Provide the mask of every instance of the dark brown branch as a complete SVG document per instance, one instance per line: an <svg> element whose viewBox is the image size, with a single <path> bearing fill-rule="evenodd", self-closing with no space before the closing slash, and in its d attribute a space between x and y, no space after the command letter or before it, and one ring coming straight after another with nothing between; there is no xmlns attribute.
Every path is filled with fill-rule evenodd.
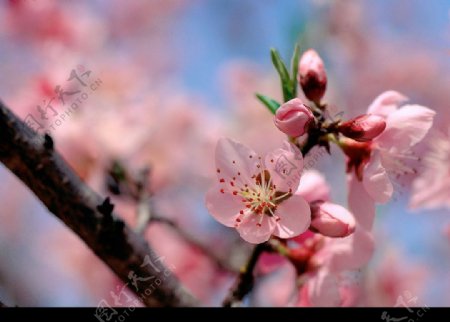
<svg viewBox="0 0 450 322"><path fill-rule="evenodd" d="M147 306L194 306L198 304L195 298L186 291L174 275L161 263L154 260L157 255L152 250L144 239L135 233L115 214L110 212L112 207L97 194L83 183L57 152L53 150L53 141L49 135L45 137L34 132L0 102L0 161L28 186L49 210L53 213L79 236L93 251L100 258L136 293ZM150 256L159 268L152 265L145 265L144 259L146 255ZM133 275L141 278L137 283L137 289L133 286L129 277ZM155 278L145 279L150 276L158 277L162 282L159 286L154 286Z"/></svg>
<svg viewBox="0 0 450 322"><path fill-rule="evenodd" d="M254 270L261 254L269 247L264 243L256 245L250 256L248 261L245 267L241 273L240 273L234 286L231 290L229 294L225 299L223 303L223 307L230 307L239 302L252 290L254 283Z"/></svg>
<svg viewBox="0 0 450 322"><path fill-rule="evenodd" d="M178 224L171 219L155 215L151 216L151 222L157 222L165 224L170 227L178 233L187 243L201 251L207 257L220 269L231 272L235 272L238 270L230 264L227 260L221 258L208 247L204 245L199 241L193 237L179 226Z"/></svg>
<svg viewBox="0 0 450 322"><path fill-rule="evenodd" d="M0 308L5 308L9 306L5 305L1 300L0 303Z"/></svg>

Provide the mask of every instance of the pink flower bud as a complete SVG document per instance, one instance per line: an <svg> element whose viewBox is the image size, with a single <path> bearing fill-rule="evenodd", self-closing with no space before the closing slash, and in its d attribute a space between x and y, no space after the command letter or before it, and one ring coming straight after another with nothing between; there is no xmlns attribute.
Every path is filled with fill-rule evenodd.
<svg viewBox="0 0 450 322"><path fill-rule="evenodd" d="M309 107L307 107L299 98L295 98L280 106L277 110L275 116L274 121L279 130L288 135L292 137L298 137L302 135L307 132L314 119L314 116Z"/></svg>
<svg viewBox="0 0 450 322"><path fill-rule="evenodd" d="M312 218L310 230L320 233L325 236L332 237L346 237L354 232L356 223L352 214L345 208L339 205L328 202L319 201L311 204L311 212Z"/></svg>
<svg viewBox="0 0 450 322"><path fill-rule="evenodd" d="M386 127L386 123L384 118L380 116L373 114L364 114L346 122L341 124L339 127L339 131L346 136L360 142L366 142L371 140L379 135L383 132Z"/></svg>
<svg viewBox="0 0 450 322"><path fill-rule="evenodd" d="M312 49L310 49L303 53L299 63L299 82L302 88L305 95L309 100L319 103L325 92L327 83L327 78L323 62L322 60L316 51Z"/></svg>

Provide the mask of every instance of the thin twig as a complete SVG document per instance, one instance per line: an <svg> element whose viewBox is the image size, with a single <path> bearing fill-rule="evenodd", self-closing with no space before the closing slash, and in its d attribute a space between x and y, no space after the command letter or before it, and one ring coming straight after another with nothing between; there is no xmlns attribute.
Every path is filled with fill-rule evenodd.
<svg viewBox="0 0 450 322"><path fill-rule="evenodd" d="M137 203L137 214L136 226L135 230L138 234L142 234L150 221L152 213L152 206L150 198L151 198L148 187L149 168L144 168L139 172L136 184L138 196L136 201Z"/></svg>
<svg viewBox="0 0 450 322"><path fill-rule="evenodd" d="M231 272L235 272L238 270L230 264L228 260L221 258L214 252L208 247L192 236L184 230L174 221L168 218L164 217L158 216L154 214L151 218L151 223L160 223L165 224L170 227L174 230L188 243L199 250L212 261L219 269Z"/></svg>
<svg viewBox="0 0 450 322"><path fill-rule="evenodd" d="M242 271L239 275L235 284L228 295L225 299L223 303L223 307L229 307L233 306L238 303L252 290L254 283L254 270L261 254L267 249L267 243L263 243L255 246L250 256L246 265Z"/></svg>
<svg viewBox="0 0 450 322"><path fill-rule="evenodd" d="M140 298L148 306L194 306L198 304L197 300L183 287L175 276L162 263L158 263L160 269L151 265L145 265L144 259L155 259L157 255L143 238L134 232L117 215L112 212L113 205L109 204L109 197L105 200L86 185L74 172L57 152L53 150L53 139L48 135L43 136L34 132L0 101L0 161L28 186L47 208L61 220L81 238L93 252L109 266ZM154 277L158 277L163 282L155 287L154 282ZM139 277L133 281L131 277ZM131 281L136 283L133 287Z"/></svg>
<svg viewBox="0 0 450 322"><path fill-rule="evenodd" d="M179 236L192 246L199 250L212 261L214 262L219 269L231 272L238 272L237 268L232 266L228 261L219 257L212 251L198 240L192 236L183 229L173 220L156 213L152 203L149 179L149 167L139 171L137 175L128 169L120 162L116 160L111 167L108 174L114 179L114 185L109 185L110 191L117 191L118 196L130 199L137 204L136 209L137 224L135 230L139 234L143 234L150 223L161 223L167 225L177 232Z"/></svg>

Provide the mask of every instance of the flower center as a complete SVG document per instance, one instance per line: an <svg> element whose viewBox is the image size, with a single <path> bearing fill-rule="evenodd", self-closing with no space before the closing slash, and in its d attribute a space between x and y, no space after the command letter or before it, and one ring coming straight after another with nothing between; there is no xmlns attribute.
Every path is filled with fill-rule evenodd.
<svg viewBox="0 0 450 322"><path fill-rule="evenodd" d="M292 195L292 191L286 192L277 191L275 186L272 182L269 170L265 170L251 178L255 180L254 188L243 189L239 195L243 197L242 201L247 209L249 209L255 214L260 215L264 214L279 220L279 216L275 216L275 212L277 205L288 198Z"/></svg>
<svg viewBox="0 0 450 322"><path fill-rule="evenodd" d="M277 190L276 185L272 182L271 173L266 169L258 156L259 162L256 167L261 171L246 180L241 177L241 173L237 171L237 176L232 178L232 179L229 183L232 187L231 192L234 196L238 197L242 203L242 207L238 215L235 220L235 227L238 227L242 222L257 218L256 226L261 227L265 215L271 218L275 219L276 223L282 219L276 214L276 209L281 202L292 196L292 189L286 192ZM226 179L219 179L219 183L226 184ZM221 189L220 192L224 194L226 189ZM232 165L236 165L236 161L232 161ZM238 178L244 179L244 181L240 180L235 180ZM219 174L221 169L216 169ZM250 158L254 158L251 154Z"/></svg>
<svg viewBox="0 0 450 322"><path fill-rule="evenodd" d="M282 219L275 213L278 205L283 201L289 198L292 194L291 189L287 192L278 191L276 185L272 183L270 172L268 170L264 170L251 178L256 182L252 187L247 187L241 190L236 194L243 198L241 200L243 204L243 210L240 211L240 215L236 219L236 228L244 219L248 219L252 216L259 216L259 221L255 224L260 227L265 214L266 215L273 218L278 222Z"/></svg>

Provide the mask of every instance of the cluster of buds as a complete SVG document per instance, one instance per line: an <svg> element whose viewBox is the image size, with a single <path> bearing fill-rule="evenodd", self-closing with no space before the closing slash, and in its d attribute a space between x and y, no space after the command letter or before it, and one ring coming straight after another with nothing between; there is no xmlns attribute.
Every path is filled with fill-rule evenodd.
<svg viewBox="0 0 450 322"><path fill-rule="evenodd" d="M384 117L373 114L365 114L346 121L334 121L327 123L324 116L327 105L322 101L327 87L327 76L323 61L315 50L309 48L298 60L298 66L291 66L292 71L296 71L296 75L283 76L283 63L276 52L272 57L275 67L279 71L283 89L288 88L290 84L296 87L283 92L286 103L268 106L275 115L274 122L277 128L292 139L298 138L306 134L322 136L327 140L327 134L331 134L339 140L342 149L349 159L348 167L355 168L359 179L362 180L362 169L368 162L371 152L370 146L372 140L381 134L386 129L386 122ZM340 238L348 236L354 232L356 223L352 214L342 206L328 202L317 201L310 204L311 212L311 220L310 231L329 237ZM306 103L298 97L292 97L288 95L297 93L297 83L306 97L311 103ZM274 104L274 100L265 97L263 102L267 105ZM293 60L295 63L296 55L294 52ZM329 143L325 142L325 147Z"/></svg>
<svg viewBox="0 0 450 322"><path fill-rule="evenodd" d="M313 102L315 106L322 110L326 108L326 104L321 103L327 87L327 76L323 61L317 52L312 49L305 51L299 60L297 74L293 75L300 85L306 98ZM311 108L298 97L294 97L279 106L271 107L275 115L274 122L278 129L292 138L297 138L307 133L313 126L316 123L314 114ZM336 129L338 132L347 137L360 142L368 142L382 133L386 127L386 123L384 118L378 115L370 114L364 114L348 121L339 123ZM296 93L296 87L288 92L291 93ZM289 79L288 81L297 87L296 83ZM275 60L278 64L282 64L279 61ZM267 99L264 103L269 104ZM288 85L283 84L284 88Z"/></svg>
<svg viewBox="0 0 450 322"><path fill-rule="evenodd" d="M327 82L327 78L323 62L319 55L314 50L310 49L305 52L299 61L297 75L293 75L300 85L306 97L318 106L321 106L321 100L325 93ZM295 97L281 105L276 111L274 121L279 130L291 137L296 138L305 135L315 122L315 118L311 108L307 105L299 98ZM292 92L296 93L296 87ZM296 86L296 81L293 85Z"/></svg>

